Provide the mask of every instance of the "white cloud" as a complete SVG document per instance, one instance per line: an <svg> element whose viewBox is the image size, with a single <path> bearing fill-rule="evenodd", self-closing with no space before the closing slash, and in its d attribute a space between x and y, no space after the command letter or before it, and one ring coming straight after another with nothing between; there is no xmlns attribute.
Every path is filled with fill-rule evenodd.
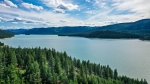
<svg viewBox="0 0 150 84"><path fill-rule="evenodd" d="M19 17L17 17L15 18L11 21L18 22L22 22L27 20Z"/></svg>
<svg viewBox="0 0 150 84"><path fill-rule="evenodd" d="M36 6L33 4L27 4L26 6L22 6L22 4L18 5L24 7L28 9L35 9L33 10L27 11L26 11L18 7L18 8L10 6L3 2L0 2L0 20L5 23L6 22L11 24L12 23L19 23L17 24L10 25L13 26L13 25L20 26L21 23L23 27L25 24L27 28L29 26L36 27L40 27L59 26L87 26L92 25L92 26L96 25L99 26L117 23L120 22L125 22L134 21L145 18L150 18L150 9L149 11L150 6L150 4L149 6L150 1L146 0L135 0L131 1L127 0L112 0L112 2L113 3L107 2L111 0L98 0L96 1L101 1L100 3L96 5L97 9L89 8L87 6L81 5L80 6L81 11L79 13L79 10L76 14L68 12L69 13L65 13L65 11L70 11L74 10L79 9L79 6L74 4L74 3L69 0L71 2L67 2L67 0L46 0L42 0L44 4L45 4L49 7L51 7L54 9L42 10L44 6L42 8L38 8L41 6ZM34 10L40 10L39 12L35 11ZM91 2L89 3L95 3L90 0ZM104 4L100 6L97 6L101 4ZM17 27L12 27L15 28ZM92 0L94 1L96 0Z"/></svg>
<svg viewBox="0 0 150 84"><path fill-rule="evenodd" d="M97 4L105 3L107 4L103 6L108 8L104 9L106 10L100 9L96 11L99 11L99 13L97 13L94 15L92 15L89 19L88 17L87 21L95 22L93 21L99 21L105 25L112 24L120 22L130 22L135 21L146 18L150 18L150 9L149 9L150 7L149 2L150 4L150 0L131 0L133 1L127 0L112 0L112 2L111 3L104 0L96 0L97 2ZM108 2L109 3L110 6L108 6ZM90 13L89 10L88 12ZM111 22L106 22L109 21Z"/></svg>
<svg viewBox="0 0 150 84"><path fill-rule="evenodd" d="M77 25L77 21L78 22L80 21L74 17L72 17L68 14L60 13L54 13L53 11L43 10L39 11L38 13L35 11L26 11L21 9L11 8L3 8L3 10L0 10L1 13L3 13L1 17L6 17L8 20L5 22L18 22L18 26L20 23L24 23L28 24L31 23L38 24L34 26L37 27L41 27L56 26L66 26L73 25ZM65 20L68 22L65 22L65 24L59 21L62 21L60 20ZM16 16L19 16L19 18L17 17L16 19ZM15 11L17 12L14 12ZM40 19L41 18L43 19Z"/></svg>
<svg viewBox="0 0 150 84"><path fill-rule="evenodd" d="M6 7L4 8L8 8L10 7L5 4L0 3L0 8Z"/></svg>
<svg viewBox="0 0 150 84"><path fill-rule="evenodd" d="M28 19L17 17L13 18L15 19L9 20L7 22L17 23L19 22L26 23L43 23L40 21Z"/></svg>
<svg viewBox="0 0 150 84"><path fill-rule="evenodd" d="M131 0L133 1L125 0L120 1L122 0L114 0L114 4L111 5L113 6L119 11L126 11L126 10L131 12L140 13L148 13L150 10L149 11L150 5L149 6L150 0Z"/></svg>
<svg viewBox="0 0 150 84"><path fill-rule="evenodd" d="M61 5L57 6L57 8L65 10L69 10L69 11L77 9L79 7L77 5L69 4L59 4Z"/></svg>
<svg viewBox="0 0 150 84"><path fill-rule="evenodd" d="M68 22L67 20L61 20L59 21L63 23Z"/></svg>
<svg viewBox="0 0 150 84"><path fill-rule="evenodd" d="M14 24L18 24L18 22L11 22Z"/></svg>
<svg viewBox="0 0 150 84"><path fill-rule="evenodd" d="M4 3L8 6L17 8L18 6L10 1L11 0L4 0Z"/></svg>
<svg viewBox="0 0 150 84"><path fill-rule="evenodd" d="M8 19L1 17L0 16L0 20L3 21L8 21Z"/></svg>
<svg viewBox="0 0 150 84"><path fill-rule="evenodd" d="M64 13L66 12L62 9L55 8L53 11L55 11L57 13Z"/></svg>
<svg viewBox="0 0 150 84"><path fill-rule="evenodd" d="M71 3L66 3L61 0L41 0L46 6L51 7L55 9L57 8L57 10L60 9L65 11L69 11L76 10L78 9L78 5L75 5Z"/></svg>
<svg viewBox="0 0 150 84"><path fill-rule="evenodd" d="M91 10L89 11L85 11L85 13L90 14L96 14L96 12Z"/></svg>
<svg viewBox="0 0 150 84"><path fill-rule="evenodd" d="M86 2L91 2L91 0L86 0Z"/></svg>
<svg viewBox="0 0 150 84"><path fill-rule="evenodd" d="M26 8L29 9L42 10L44 8L41 6L37 6L32 4L26 3L22 3L21 5Z"/></svg>
<svg viewBox="0 0 150 84"><path fill-rule="evenodd" d="M93 2L92 2L94 7L96 8L94 9L100 10L98 9L102 10L111 9L111 2L113 1L109 0L93 0Z"/></svg>

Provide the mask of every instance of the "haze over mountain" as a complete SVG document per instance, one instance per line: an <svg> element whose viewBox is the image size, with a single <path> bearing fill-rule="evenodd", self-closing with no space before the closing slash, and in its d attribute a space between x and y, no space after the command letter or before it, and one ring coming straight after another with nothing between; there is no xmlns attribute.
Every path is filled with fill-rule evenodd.
<svg viewBox="0 0 150 84"><path fill-rule="evenodd" d="M101 26L113 24L118 23L131 22L136 21L141 19L150 18L150 9L149 11L150 5L149 6L150 0L131 0L133 1L127 0L0 0L0 29L11 29L30 28L49 27L72 26Z"/></svg>

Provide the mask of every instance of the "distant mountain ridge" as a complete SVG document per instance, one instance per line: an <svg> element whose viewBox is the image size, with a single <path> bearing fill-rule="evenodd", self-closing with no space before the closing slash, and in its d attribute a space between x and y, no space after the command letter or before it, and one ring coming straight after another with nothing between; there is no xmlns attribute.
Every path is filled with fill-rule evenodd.
<svg viewBox="0 0 150 84"><path fill-rule="evenodd" d="M144 20L135 21L137 22L123 23L117 24L105 26L97 28L96 30L110 30L122 32L134 33L135 34L150 35L150 19L142 19Z"/></svg>
<svg viewBox="0 0 150 84"><path fill-rule="evenodd" d="M96 28L84 26L80 26L72 27L66 26L68 27L55 27L41 28L36 28L25 31L24 34L56 34L54 35L61 34L67 34L65 33L69 34L70 32L70 34L75 33L82 33L92 31L93 29L97 29Z"/></svg>
<svg viewBox="0 0 150 84"><path fill-rule="evenodd" d="M120 39L124 38L129 39L141 38L141 35L134 34L122 32L111 31L107 30L104 30L100 31L95 31L87 33L79 34L68 34L62 35L64 34L58 36L77 36L81 37L94 38L103 38L116 39Z"/></svg>
<svg viewBox="0 0 150 84"><path fill-rule="evenodd" d="M55 27L41 28L37 28L22 30L23 29L15 30L9 30L9 31L19 34L52 34L56 35L61 34L69 34L82 33L95 31L104 30L115 31L120 32L124 32L136 34L145 35L150 35L150 19L144 19L134 22L126 23L122 23L110 25L99 27L101 26L97 27L99 26L96 27L82 26L68 27L70 26L62 27Z"/></svg>

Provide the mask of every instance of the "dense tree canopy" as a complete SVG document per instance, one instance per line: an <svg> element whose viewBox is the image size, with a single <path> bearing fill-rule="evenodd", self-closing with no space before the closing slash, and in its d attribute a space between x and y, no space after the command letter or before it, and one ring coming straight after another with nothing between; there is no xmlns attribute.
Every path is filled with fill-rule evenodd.
<svg viewBox="0 0 150 84"><path fill-rule="evenodd" d="M71 34L71 36L78 36L92 38L110 38L114 39L127 38L140 38L140 35L133 34L129 33L122 32L110 31L106 30L104 31L96 31L88 33L80 34Z"/></svg>
<svg viewBox="0 0 150 84"><path fill-rule="evenodd" d="M4 46L4 43L0 42L0 46Z"/></svg>
<svg viewBox="0 0 150 84"><path fill-rule="evenodd" d="M3 30L0 30L0 39L3 38L8 38L14 36L14 34Z"/></svg>
<svg viewBox="0 0 150 84"><path fill-rule="evenodd" d="M108 66L103 66L99 64L92 63L88 60L89 61L82 61L78 59L69 57L66 52L58 52L54 49L50 49L44 48L45 49L37 48L23 48L17 47L19 48L14 48L6 46L2 46L4 47L0 47L0 84L42 84L91 84L148 84L145 79L137 80L139 79L134 79L124 76L119 76L117 70L118 69L113 70L107 65Z"/></svg>

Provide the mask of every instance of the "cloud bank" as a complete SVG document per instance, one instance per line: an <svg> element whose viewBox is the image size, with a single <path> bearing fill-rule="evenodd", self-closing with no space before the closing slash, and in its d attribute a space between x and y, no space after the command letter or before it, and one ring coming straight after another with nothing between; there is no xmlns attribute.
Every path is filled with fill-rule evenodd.
<svg viewBox="0 0 150 84"><path fill-rule="evenodd" d="M149 6L150 0L131 0L133 1L127 0L80 0L82 1L74 0L32 0L24 2L24 0L16 1L18 0L2 0L4 1L0 1L0 28L20 28L25 27L29 28L34 27L40 27L59 26L100 26L112 24L116 23L129 22L147 18L150 18L150 4Z"/></svg>

